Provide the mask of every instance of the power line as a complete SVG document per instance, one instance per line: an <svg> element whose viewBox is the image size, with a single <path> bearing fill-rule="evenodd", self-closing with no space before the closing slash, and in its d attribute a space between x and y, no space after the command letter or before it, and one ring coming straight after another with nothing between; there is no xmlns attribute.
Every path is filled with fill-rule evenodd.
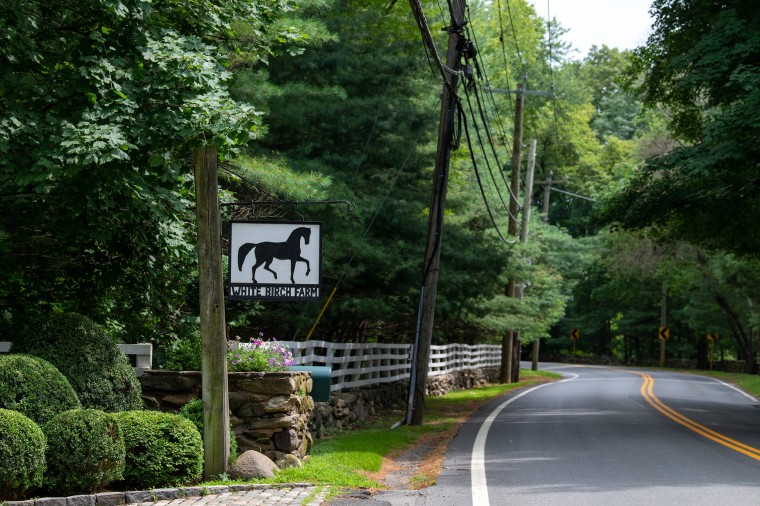
<svg viewBox="0 0 760 506"><path fill-rule="evenodd" d="M502 15L501 4L501 0L498 0L497 2L500 31L499 39L502 50L504 65L506 85L507 89L511 88L509 78L509 67L506 52L506 46L504 40L504 31ZM510 115L513 114L514 107L512 102L511 95L508 95L508 104L509 102Z"/></svg>
<svg viewBox="0 0 760 506"><path fill-rule="evenodd" d="M498 171L506 188L511 195L513 191L506 179L505 173L501 170L502 164L499 163L499 157L496 151L493 140L493 136L489 127L490 121L478 91L478 87L474 82L475 77L470 73L469 78L472 83L481 119L484 126L490 147L494 156ZM475 64L476 76L483 81L488 82L488 74L479 52L476 50L471 52L471 56ZM493 116L497 119L501 132L501 139L508 155L511 159L511 150L506 143L507 136L501 118L497 111L497 107L493 95L489 93L493 107L492 110ZM472 33L472 39L475 44L475 48L479 47L475 31L469 22L466 28L468 36ZM495 187L503 204L509 213L508 207L505 203L498 188L498 184L493 177L493 173L488 163L489 170ZM471 111L472 109L468 94L467 98ZM482 141L478 130L478 137L482 147ZM477 122L473 117L474 124L477 130ZM484 156L487 162L487 156L484 151ZM517 197L512 195L516 200Z"/></svg>
<svg viewBox="0 0 760 506"><path fill-rule="evenodd" d="M467 128L467 123L465 120L464 125L465 133L471 159L482 198L491 222L498 235L505 244L514 244L516 241L507 240L501 232L494 218L487 200L480 175L477 167L477 163L475 159L468 127ZM458 107L461 112L461 100L458 100Z"/></svg>
<svg viewBox="0 0 760 506"><path fill-rule="evenodd" d="M505 148L509 156L511 157L511 150L506 141L507 137L505 128L500 115L497 111L498 108L492 93L488 94L491 102L493 114L496 118L500 129ZM478 75L483 79L486 84L487 88L490 88L490 80L481 56L479 52L476 52L475 57L476 68L478 71ZM467 29L468 35L472 30L472 37L475 44L476 48L480 48L476 35L475 30L468 25ZM511 96L509 101L511 107Z"/></svg>
<svg viewBox="0 0 760 506"><path fill-rule="evenodd" d="M485 147L482 140L475 115L470 98L470 96L467 85L465 87L465 94L475 130L477 135L478 143L480 147L488 170L494 185L494 187L505 210L509 213L509 209L500 191L492 170ZM489 138L489 143L497 163L498 163L498 158L492 143ZM478 102L481 116L481 121L485 122L480 105ZM486 129L486 135L490 136L486 122L484 126ZM475 85L475 92L477 98L477 88Z"/></svg>
<svg viewBox="0 0 760 506"><path fill-rule="evenodd" d="M488 138L496 159L497 166L502 179L510 194L512 194L512 190L509 183L507 182L505 172L501 170L502 164L499 164L498 159L493 142L493 137L488 128L489 122L487 118L487 114L483 114L483 108L481 99L478 90L478 85L473 86L478 105L481 112L481 116L487 131ZM493 94L489 92L488 95L491 99L493 115L498 119L500 130L501 128L501 137L507 154L510 159L512 156L512 151L506 142L507 136L500 116L496 111L496 106Z"/></svg>
<svg viewBox="0 0 760 506"><path fill-rule="evenodd" d="M585 196L570 192L569 191L561 190L555 187L551 187L550 190L569 195L578 198L593 202L595 202L595 199Z"/></svg>
<svg viewBox="0 0 760 506"><path fill-rule="evenodd" d="M520 51L518 43L515 29L514 25L514 21L511 13L511 9L509 4L509 0L506 0L507 11L510 21L510 26L512 33L519 62L524 75L527 74L525 64Z"/></svg>
<svg viewBox="0 0 760 506"><path fill-rule="evenodd" d="M462 76L462 71L448 67L441 58L437 50L424 13L420 0L410 0L413 15L421 32L423 43L427 51L433 58L442 76L446 80L447 74L454 76Z"/></svg>

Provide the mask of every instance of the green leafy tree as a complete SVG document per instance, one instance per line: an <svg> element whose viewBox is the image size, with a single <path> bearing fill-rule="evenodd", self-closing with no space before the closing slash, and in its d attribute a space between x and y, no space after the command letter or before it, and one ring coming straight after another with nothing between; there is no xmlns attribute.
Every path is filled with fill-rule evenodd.
<svg viewBox="0 0 760 506"><path fill-rule="evenodd" d="M0 267L0 292L6 320L13 319L16 325L29 318L27 314L55 307L87 314L134 339L153 333L170 332L183 322L185 299L194 292L184 281L194 266L193 236L186 225L191 222L192 178L187 161L191 148L206 143L217 145L223 158L261 133L261 111L230 96L229 89L235 67L265 63L269 57L303 39L301 31L281 18L299 4L294 0L224 2L213 0L153 2L146 0L96 0L78 1L18 0L0 5L0 165L0 248L9 260Z"/></svg>
<svg viewBox="0 0 760 506"><path fill-rule="evenodd" d="M661 107L670 121L670 131L682 143L666 154L651 159L630 181L626 188L611 199L601 215L604 222L614 222L631 229L653 226L655 232L665 238L681 239L710 248L754 255L760 250L757 229L760 218L758 203L757 159L759 155L757 111L760 106L760 76L757 62L760 55L760 13L747 2L733 1L718 3L707 0L658 0L652 5L655 18L654 30L646 45L635 50L631 75L632 86L641 93L647 106Z"/></svg>
<svg viewBox="0 0 760 506"><path fill-rule="evenodd" d="M317 51L271 60L265 80L268 84L261 87L262 73L252 72L241 73L233 91L239 97L261 97L269 131L244 160L247 179L257 181L262 188L278 198L301 199L347 199L357 206L354 212L345 208L323 209L312 207L286 208L280 211L284 216L322 221L325 238L323 277L326 294L337 286L338 291L313 337L337 341L387 338L399 340L394 328L408 336L413 332L429 191L430 171L434 155L430 141L435 135L438 107L429 68L422 58L418 32L405 4L374 1L360 3L340 1L319 9L304 10L304 17L322 20L332 37ZM321 309L323 302L268 304L250 332L253 337L261 330L280 339L305 336ZM258 213L273 211L257 208ZM288 184L299 180L303 185Z"/></svg>

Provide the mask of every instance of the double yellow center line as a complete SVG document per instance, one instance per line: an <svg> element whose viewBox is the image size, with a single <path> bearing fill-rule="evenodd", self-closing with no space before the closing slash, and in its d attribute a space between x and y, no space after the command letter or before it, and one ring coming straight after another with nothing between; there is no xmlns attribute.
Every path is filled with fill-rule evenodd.
<svg viewBox="0 0 760 506"><path fill-rule="evenodd" d="M640 391L645 400L654 408L661 413L675 422L704 437L756 460L760 461L760 450L737 441L716 432L682 415L663 403L653 392L654 380L649 374L632 371L627 371L640 376L645 380Z"/></svg>

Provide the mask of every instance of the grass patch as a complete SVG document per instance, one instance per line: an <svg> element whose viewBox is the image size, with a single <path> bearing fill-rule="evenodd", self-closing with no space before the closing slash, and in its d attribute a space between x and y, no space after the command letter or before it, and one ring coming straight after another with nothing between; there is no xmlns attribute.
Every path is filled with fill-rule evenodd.
<svg viewBox="0 0 760 506"><path fill-rule="evenodd" d="M741 373L734 373L718 371L713 371L691 370L690 373L713 377L729 383L734 384L746 392L756 397L760 397L760 376Z"/></svg>
<svg viewBox="0 0 760 506"><path fill-rule="evenodd" d="M325 484L341 487L358 488L377 488L381 485L366 474L380 471L383 457L392 451L411 445L424 434L433 429L429 426L413 427L403 427L393 430L389 428L393 422L386 418L375 419L376 424L383 424L385 428L366 428L336 433L315 443L312 449L310 459L304 467L285 469L275 475L274 482L307 482Z"/></svg>
<svg viewBox="0 0 760 506"><path fill-rule="evenodd" d="M382 488L381 479L384 459L397 455L423 442L434 448L416 475L410 479L413 486L420 488L434 484L442 463L443 454L460 426L475 409L487 401L517 388L561 378L558 374L542 371L537 372L521 370L521 383L490 385L473 389L451 392L443 396L426 399L424 423L420 426L404 426L394 429L389 428L405 415L400 411L377 416L360 422L350 429L331 431L325 438L315 441L308 460L302 468L282 469L273 479L248 481L244 483L309 483L339 488ZM233 483L238 481L206 482L204 485Z"/></svg>

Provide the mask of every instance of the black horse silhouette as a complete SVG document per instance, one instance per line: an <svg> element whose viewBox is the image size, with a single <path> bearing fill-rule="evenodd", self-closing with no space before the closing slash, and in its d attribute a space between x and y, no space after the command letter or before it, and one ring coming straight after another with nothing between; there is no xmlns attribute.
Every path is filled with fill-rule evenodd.
<svg viewBox="0 0 760 506"><path fill-rule="evenodd" d="M300 227L293 230L288 238L285 242L274 242L246 243L240 246L238 253L238 269L242 270L243 264L248 253L255 248L255 256L256 260L252 268L252 275L253 283L257 283L255 277L256 269L263 264L265 269L271 272L277 280L277 273L269 267L274 259L286 260L290 260L291 264L291 282L295 284L293 276L296 263L299 261L306 263L307 270L306 275L310 273L310 262L301 256L301 238L305 239L305 244L309 244L311 229L307 227Z"/></svg>

